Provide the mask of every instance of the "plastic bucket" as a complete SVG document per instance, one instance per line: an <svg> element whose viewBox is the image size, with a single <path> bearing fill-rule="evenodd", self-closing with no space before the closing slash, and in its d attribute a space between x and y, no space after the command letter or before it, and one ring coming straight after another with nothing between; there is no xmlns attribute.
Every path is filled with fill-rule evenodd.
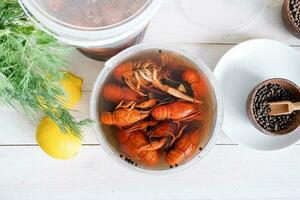
<svg viewBox="0 0 300 200"><path fill-rule="evenodd" d="M90 102L90 114L91 118L97 122L94 126L96 134L101 146L110 156L112 158L120 163L124 166L131 169L142 172L146 173L157 174L168 174L178 172L191 166L195 164L205 156L211 149L214 146L216 137L221 130L223 119L223 105L220 91L219 86L212 72L202 60L196 56L192 55L183 49L180 49L173 46L168 45L150 44L141 44L129 48L123 51L106 62L105 66L98 76L94 84ZM100 101L102 88L107 78L114 69L121 63L127 60L133 56L137 54L149 50L167 50L178 54L183 56L194 63L201 72L206 76L212 87L215 98L216 111L213 128L211 129L211 133L208 142L202 151L201 151L189 161L175 168L171 168L159 170L149 169L137 167L133 166L120 158L119 153L112 148L108 143L103 133L100 122L99 118L100 114L99 103Z"/></svg>
<svg viewBox="0 0 300 200"><path fill-rule="evenodd" d="M90 26L83 24L89 22L91 19L83 21L79 24L67 22L65 18L60 18L53 14L45 4L46 0L19 0L19 2L26 14L43 30L64 43L78 47L89 57L100 60L106 60L124 49L137 43L141 42L145 31L149 22L159 8L163 0L140 0L145 2L135 13L121 20L109 25L101 25L97 24L94 26ZM68 18L76 18L76 13L69 14ZM82 1L81 4L86 4L83 2L93 2L95 1ZM59 11L61 12L68 11L66 7L65 10ZM60 1L58 0L51 0L48 2L55 1ZM89 15L85 14L82 18L83 18ZM138 0L130 0L134 2ZM74 19L75 22L80 21ZM90 9L93 9L91 4ZM111 13L108 10L107 13Z"/></svg>

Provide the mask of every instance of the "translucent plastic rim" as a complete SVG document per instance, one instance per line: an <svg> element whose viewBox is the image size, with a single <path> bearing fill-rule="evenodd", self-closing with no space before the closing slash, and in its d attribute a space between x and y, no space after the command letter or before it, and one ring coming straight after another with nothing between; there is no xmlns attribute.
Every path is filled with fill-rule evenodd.
<svg viewBox="0 0 300 200"><path fill-rule="evenodd" d="M37 11L53 21L66 27L68 27L84 31L98 31L102 30L109 29L119 26L128 22L137 17L151 4L152 0L147 0L147 1L136 13L125 19L113 24L107 26L97 27L85 27L74 25L67 23L64 22L54 17L41 8L35 1L32 1L35 8L37 8Z"/></svg>
<svg viewBox="0 0 300 200"><path fill-rule="evenodd" d="M106 62L104 67L98 76L94 84L91 96L90 105L90 113L91 119L95 120L96 124L94 124L94 127L96 135L100 144L108 155L119 163L122 163L122 166L126 167L127 169L131 169L138 172L150 174L164 175L176 173L195 165L197 163L204 157L208 154L214 145L218 134L220 133L223 121L223 103L221 95L220 88L217 81L212 72L208 67L201 59L196 56L192 55L185 50L172 45L150 44L141 44L129 48L123 51ZM108 145L103 135L100 125L97 108L98 108L98 95L101 90L104 83L106 79L115 66L123 61L141 51L148 50L155 50L157 49L166 50L177 53L185 57L195 63L195 64L207 77L211 84L213 88L216 100L216 104L217 108L215 125L211 133L211 137L205 147L191 160L175 168L160 170L145 169L137 167L132 166L122 159L120 159L118 154Z"/></svg>
<svg viewBox="0 0 300 200"><path fill-rule="evenodd" d="M85 29L75 29L71 27L66 27L51 20L46 16L45 16L33 7L28 0L18 0L20 5L26 14L40 29L49 34L55 38L67 44L82 47L105 47L105 46L117 43L136 34L140 31L146 26L157 11L164 0L152 0L139 14L123 23L113 26L109 28L101 29L91 29L93 30Z"/></svg>
<svg viewBox="0 0 300 200"><path fill-rule="evenodd" d="M257 12L257 14L252 16L240 24L230 27L224 28L223 30L226 31L230 32L234 32L245 27L250 24L261 16L265 10L267 6L267 2L265 0L261 0L262 2L262 6ZM180 6L181 9L183 14L188 20L189 21L198 28L200 29L200 25L191 18L186 12L183 5L182 1L185 1L183 0L179 0ZM217 27L210 26L203 24L201 24L203 26L213 31L213 30L218 31L222 30L221 28L217 28Z"/></svg>

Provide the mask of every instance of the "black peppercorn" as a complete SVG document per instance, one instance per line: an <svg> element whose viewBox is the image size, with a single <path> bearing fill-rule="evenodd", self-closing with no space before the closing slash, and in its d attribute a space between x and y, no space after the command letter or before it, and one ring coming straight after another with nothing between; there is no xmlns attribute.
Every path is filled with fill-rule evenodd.
<svg viewBox="0 0 300 200"><path fill-rule="evenodd" d="M296 26L300 29L300 0L291 0L289 6L291 18Z"/></svg>
<svg viewBox="0 0 300 200"><path fill-rule="evenodd" d="M271 84L269 83L258 90L254 98L254 105L253 110L254 116L259 125L267 131L276 132L287 129L292 123L294 119L295 121L295 113L292 113L287 115L273 116L269 116L268 113L270 112L270 108L268 105L269 102L283 101L287 100L288 101L295 101L295 97L287 90L280 85L278 84Z"/></svg>

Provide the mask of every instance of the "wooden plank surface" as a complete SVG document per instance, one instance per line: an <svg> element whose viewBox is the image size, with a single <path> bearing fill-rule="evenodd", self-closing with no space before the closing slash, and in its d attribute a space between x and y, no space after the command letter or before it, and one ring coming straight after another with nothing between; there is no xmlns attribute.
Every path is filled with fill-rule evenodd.
<svg viewBox="0 0 300 200"><path fill-rule="evenodd" d="M283 199L294 200L299 199L300 193L299 187L300 171L299 164L300 146L295 146L283 151L268 153L260 153L230 145L229 146L217 145L208 156L190 169L177 174L160 176L143 174L125 168L110 158L97 146L84 146L77 158L67 161L59 161L51 159L47 156L37 146L9 147L1 147L0 152L1 161L0 170L0 199L5 200L15 199L30 200L34 199L63 200L70 199L74 200L123 199L204 199L215 200L219 199L236 200L255 199L266 200Z"/></svg>
<svg viewBox="0 0 300 200"><path fill-rule="evenodd" d="M291 35L285 28L282 21L281 11L283 0L261 0L266 2L266 8L262 15L243 28L233 31L219 31L210 29L204 26L194 25L185 17L180 4L180 0L165 0L159 12L155 16L151 22L144 41L155 42L162 42L195 43L220 43L235 44L247 40L257 38L266 38L278 40L293 45L300 44L300 40ZM215 12L212 16L217 18L223 15ZM220 18L220 23L226 27L226 22ZM229 12L231 11L224 10L224 12Z"/></svg>
<svg viewBox="0 0 300 200"><path fill-rule="evenodd" d="M86 128L85 133L85 142L78 157L67 161L57 161L44 154L35 142L35 128L37 123L26 120L23 115L5 106L0 106L0 200L62 199L83 200L96 199L208 199L212 200L221 199L235 200L246 199L268 200L279 199L299 199L300 195L299 187L300 183L300 144L296 145L280 151L272 152L259 152L243 148L235 144L223 132L219 138L211 153L193 168L174 175L156 176L141 174L124 168L110 158L98 144L93 128ZM267 5L266 9L260 17L247 26L234 32L222 32L210 30L208 28L195 26L186 19L180 7L179 0L165 0L160 10L151 21L144 42L171 43L183 48L202 58L212 70L225 52L238 43L252 38L266 38L275 39L292 45L299 51L300 41L288 33L282 24L281 15L281 7L283 0L265 0ZM74 114L79 120L88 117L89 96L94 82L104 63L91 60L74 51L71 57L70 71L84 78L84 90L83 97Z"/></svg>

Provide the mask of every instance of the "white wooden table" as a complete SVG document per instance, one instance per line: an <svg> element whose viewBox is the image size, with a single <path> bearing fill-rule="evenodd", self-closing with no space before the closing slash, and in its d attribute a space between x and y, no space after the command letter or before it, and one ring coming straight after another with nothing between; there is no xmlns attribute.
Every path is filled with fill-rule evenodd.
<svg viewBox="0 0 300 200"><path fill-rule="evenodd" d="M61 199L65 200L94 199L231 199L300 199L300 143L284 150L273 152L260 152L243 148L233 142L225 134L220 134L217 143L210 154L194 167L175 175L157 176L140 174L124 168L105 154L99 145L92 128L87 128L85 132L86 137L85 142L78 157L68 161L58 161L47 156L37 145L35 139L35 124L25 119L22 115L7 107L1 106L0 111L0 200L21 199ZM164 42L175 43L199 56L213 69L217 62L225 52L238 43L253 38L267 38L279 40L288 44L300 51L300 41L289 34L283 26L281 18L281 10L282 0L266 0L268 5L263 15L258 19L241 30L234 33L221 33L197 28L186 19L181 10L177 0L166 0L159 11L151 22L145 38L145 42ZM103 63L91 60L83 56L79 52L74 52L70 70L84 78L84 94L81 102L74 114L80 119L88 116L89 97L94 80L103 67Z"/></svg>

